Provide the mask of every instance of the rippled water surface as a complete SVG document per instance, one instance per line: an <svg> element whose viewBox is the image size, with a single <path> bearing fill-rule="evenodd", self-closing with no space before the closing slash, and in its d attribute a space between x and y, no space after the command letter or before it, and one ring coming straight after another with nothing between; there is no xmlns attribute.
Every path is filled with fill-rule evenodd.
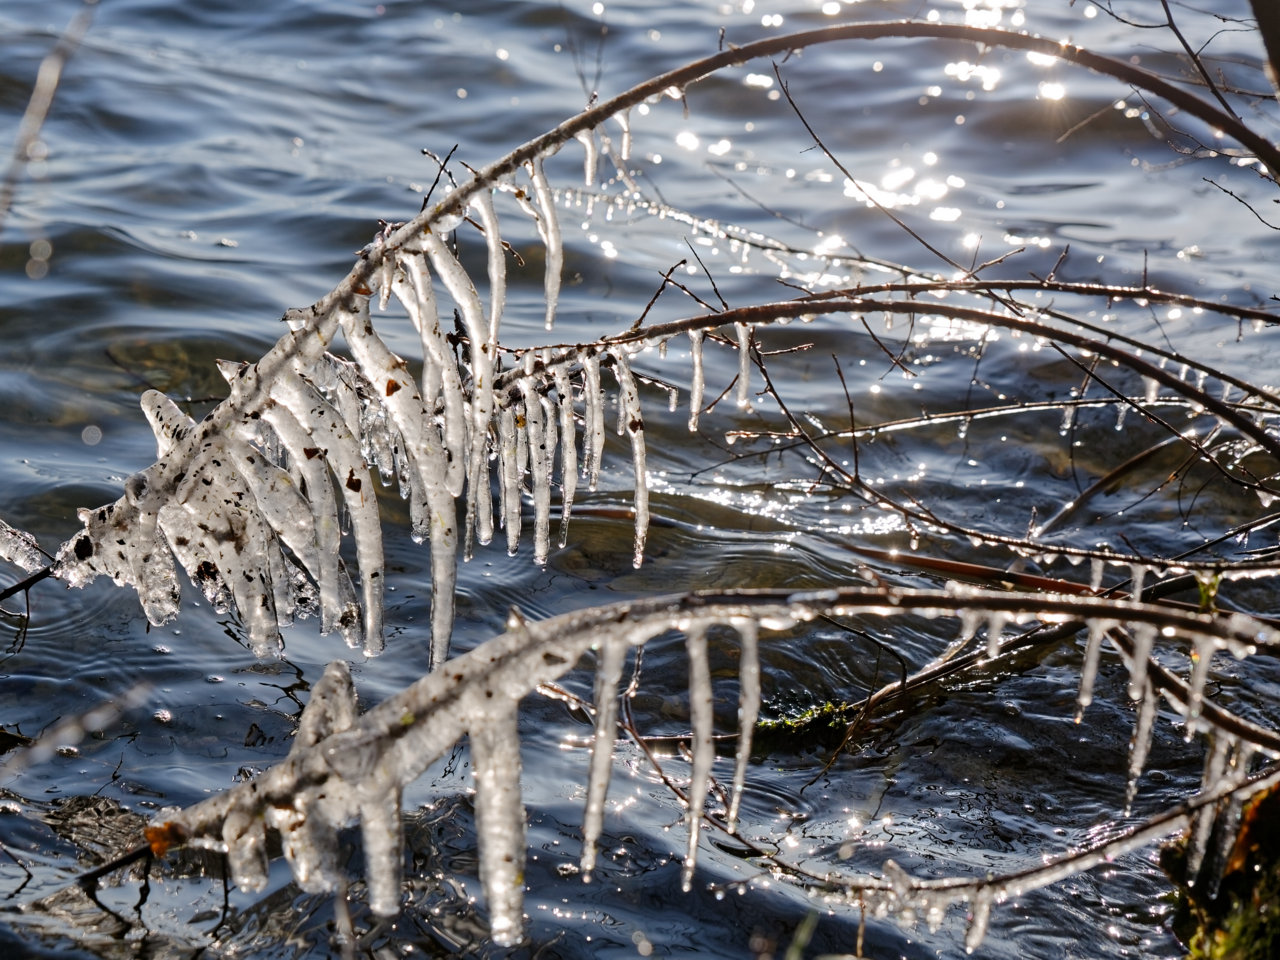
<svg viewBox="0 0 1280 960"><path fill-rule="evenodd" d="M200 417L225 392L214 359L255 360L283 333L280 315L329 291L383 221L414 215L440 169L426 151L478 168L601 97L730 43L847 20L916 16L1029 29L1180 74L1167 34L1137 34L1084 2L824 3L814 0L352 2L103 0L62 82L42 137L48 156L29 165L0 239L0 515L53 548L76 530L75 508L108 503L156 451L137 398L154 386ZM1173 153L1158 136L1164 123L1130 88L1084 70L963 43L893 39L817 47L778 62L782 80L832 155L814 147L766 61L732 69L631 115L637 183L651 202L767 235L801 252L741 253L672 217L582 200L582 150L571 144L547 168L564 193L567 258L557 341L576 342L628 327L692 243L731 305L793 296L786 283L845 281L863 269L812 252L952 271L864 196L868 192L945 255L968 266L1020 249L992 274L1152 284L1243 304L1272 295L1278 236L1224 190L1272 211L1261 180L1247 168ZM352 654L306 621L290 630L283 660L255 660L238 625L193 602L176 624L149 630L132 593L101 582L79 592L45 584L32 591L30 625L8 616L0 640L0 728L22 738L132 691L141 699L100 733L0 781L0 951L7 956L329 956L332 903L299 893L278 862L264 894L229 893L197 863L104 887L98 906L77 892L75 876L136 837L139 816L196 801L268 766L287 752L300 710L326 662ZM1131 710L1119 667L1106 668L1086 724L1072 723L1080 647L1072 641L1042 658L924 698L864 731L862 746L823 771L840 735L761 740L743 812L749 835L818 872L834 862L875 872L889 856L920 876L1003 871L1105 835L1121 817ZM542 568L493 544L460 569L455 651L500 632L512 605L532 618L676 589L855 583L867 548L909 550L911 537L898 517L811 484L817 470L795 453L743 459L724 433L782 426L767 400L741 411L729 396L692 435L658 384L645 389L654 517L645 565L631 567L631 467L623 444L612 445L600 492L584 497L567 542ZM524 713L529 957L745 956L855 952L860 912L824 908L806 946L796 933L815 906L725 840L707 841L693 892L680 893L681 807L634 746L620 744L600 875L588 886L575 875L590 726L560 703L535 698ZM1020 399L1063 399L1081 373L1044 344L955 328L865 329L831 320L764 331L771 371L812 424L875 423ZM1076 446L1062 441L1060 409L889 433L862 451L862 473L985 529L1026 529L1161 432L1109 409L1081 412ZM996 909L982 957L1178 956L1167 885L1149 849ZM406 794L415 876L404 916L362 943L378 957L500 952L485 942L465 748ZM909 620L822 625L768 642L765 700L772 718L858 697L933 658L955 635L955 624ZM388 641L385 655L352 664L363 703L378 702L426 670L429 556L408 539L402 505L387 497ZM1160 487L1159 464L1091 505L1135 549L1199 540L1196 518L1217 529L1258 509L1231 490ZM78 7L54 1L0 6L0 144L11 144L38 65ZM1252 377L1276 363L1275 337L1188 312L1127 311L1114 323ZM634 711L646 733L679 734L689 723L680 644L660 639L647 653ZM515 346L543 342L542 254L527 219L508 214L509 240L527 263L514 272L504 336ZM1133 816L1158 810L1198 784L1202 749L1162 726ZM964 913L956 908L937 931L871 919L863 935L868 957L963 957ZM1209 48L1232 79L1259 85L1261 47L1250 30L1229 28ZM636 358L637 370L688 391L688 342ZM942 538L918 546L936 555L1006 565L1013 558ZM708 347L709 397L730 385L738 366L733 350ZM731 725L735 644L727 637L712 650ZM652 320L699 312L695 302L668 289ZM384 334L395 349L417 352L408 322L391 320ZM700 298L717 296L697 266L677 274ZM1271 136L1274 111L1259 93L1249 120ZM875 562L880 575L919 585L940 581ZM910 379L886 355L913 343ZM482 263L482 242L463 236L463 262ZM589 697L590 677L573 675L565 686ZM46 276L30 251L51 244ZM1095 543L1083 519L1069 536ZM1148 22L1158 4L1131 5ZM847 185L837 159L867 190Z"/></svg>

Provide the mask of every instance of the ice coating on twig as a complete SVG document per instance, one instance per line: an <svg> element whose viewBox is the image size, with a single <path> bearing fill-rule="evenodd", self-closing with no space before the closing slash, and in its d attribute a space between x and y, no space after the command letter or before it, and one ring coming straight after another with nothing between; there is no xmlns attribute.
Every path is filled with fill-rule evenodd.
<svg viewBox="0 0 1280 960"><path fill-rule="evenodd" d="M710 786L711 769L714 758L713 727L713 697L705 625L698 624L687 629L687 649L689 660L689 685L692 765L687 797L686 824L688 831L688 846L682 872L682 889L687 892L692 888L692 880L695 868L703 812Z"/></svg>
<svg viewBox="0 0 1280 960"><path fill-rule="evenodd" d="M35 570L44 565L44 557L34 537L24 531L19 530L0 519L0 558L19 567L25 571Z"/></svg>
<svg viewBox="0 0 1280 960"><path fill-rule="evenodd" d="M602 644L597 652L598 660L594 688L595 721L582 830L583 844L580 866L585 877L589 879L596 863L598 839L602 831L607 788L611 773L618 712L618 688L627 648L625 641L615 639Z"/></svg>
<svg viewBox="0 0 1280 960"><path fill-rule="evenodd" d="M632 453L634 472L635 539L633 565L638 568L642 565L649 521L648 490L643 416L640 406L637 387L624 351L619 351L612 354L615 361L613 370L619 385L620 432L625 432L629 437Z"/></svg>
<svg viewBox="0 0 1280 960"><path fill-rule="evenodd" d="M546 308L545 326L548 331L553 327L562 280L564 257L562 236L551 190L544 171L542 157L537 157L528 166L538 216L536 220L537 227L544 246L545 263L544 294Z"/></svg>

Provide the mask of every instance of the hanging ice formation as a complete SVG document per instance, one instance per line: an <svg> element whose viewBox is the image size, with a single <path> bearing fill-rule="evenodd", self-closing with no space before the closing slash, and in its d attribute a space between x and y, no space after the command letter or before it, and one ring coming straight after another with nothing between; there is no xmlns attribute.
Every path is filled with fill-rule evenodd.
<svg viewBox="0 0 1280 960"><path fill-rule="evenodd" d="M154 850L185 842L227 852L234 882L251 890L267 883L268 830L280 833L281 848L302 890L332 891L341 879L336 866L339 830L357 821L363 835L370 908L377 915L395 915L400 903L403 854L399 807L401 790L466 734L470 739L475 780L480 879L495 941L508 946L521 939L525 818L520 792L519 700L540 684L563 676L589 651L595 651L595 727L588 767L581 866L587 879L596 865L611 774L620 680L629 650L673 629L685 634L688 649L691 763L685 816L688 833L682 883L692 885L703 822L734 832L761 698L757 632L784 630L821 616L956 615L970 625L1017 615L1018 596L952 584L946 591L857 588L800 593L757 591L665 597L582 610L534 623L513 612L506 631L358 717L346 664L330 664L303 714L297 739L286 759L256 779L184 810L164 811L147 833ZM1238 737L1214 733L1201 794L1175 815L1140 824L1101 845L1057 856L1006 877L915 879L890 861L881 876L830 877L825 887L879 915L922 916L935 928L953 903L967 902L970 908L969 947L981 942L990 906L1060 879L1193 823L1191 861L1200 863L1217 801L1237 804L1246 786L1251 751L1258 747L1280 757L1280 737L1200 699L1201 709L1218 730L1236 729ZM1218 649L1244 656L1257 649L1280 650L1280 634L1243 615L1208 616L1146 604L1127 604L1124 622L1113 621L1116 606L1098 598L1062 598L1061 608L1091 624L1095 608L1104 626L1122 629L1162 623L1207 659ZM707 656L708 631L727 627L737 634L740 653L737 744L725 810L709 808L713 765L712 679ZM1195 690L1153 661L1140 682L1182 713L1199 697ZM1145 739L1148 720L1139 719L1135 744ZM1132 645L1119 638L1120 649L1131 659Z"/></svg>

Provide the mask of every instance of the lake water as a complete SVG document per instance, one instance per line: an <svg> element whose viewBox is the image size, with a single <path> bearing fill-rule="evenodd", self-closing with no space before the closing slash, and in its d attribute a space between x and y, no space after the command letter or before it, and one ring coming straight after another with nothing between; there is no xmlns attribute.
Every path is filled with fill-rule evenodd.
<svg viewBox="0 0 1280 960"><path fill-rule="evenodd" d="M730 43L847 20L916 17L1033 30L1181 77L1186 70L1167 31L1136 32L1084 2L847 3L806 0L381 2L103 1L61 84L42 137L48 157L30 165L0 238L0 515L53 549L76 530L75 508L108 503L156 451L137 397L154 386L200 417L225 392L214 359L255 360L280 336L283 310L312 303L340 279L383 221L414 215L439 168L423 150L479 168L605 95ZM224 893L220 881L175 869L105 887L99 907L75 892L74 880L160 806L189 804L267 767L286 753L310 684L347 648L306 621L290 630L283 660L255 660L237 624L193 602L174 625L149 630L132 593L102 582L79 592L44 583L32 592L30 626L8 616L0 636L0 727L26 738L142 686L141 699L96 735L0 781L0 951L7 956L329 956L331 902L298 893L279 862L265 894ZM778 64L791 94L835 158L938 250L968 266L1025 248L988 274L1152 284L1238 305L1270 298L1280 237L1225 190L1273 215L1268 186L1246 167L1173 153L1158 136L1165 120L1128 87L1081 69L966 43L892 39L816 47ZM1082 642L929 695L875 722L853 751L822 772L839 737L777 738L757 751L744 813L748 833L806 867L875 870L890 856L919 875L998 873L1107 835L1122 818L1125 752L1133 717L1121 667L1107 664L1085 724L1072 723ZM845 280L861 269L811 256L819 251L952 271L854 189L805 132L766 61L731 70L632 115L633 167L650 201L777 239L800 252L742 255L681 220L564 201L567 260L557 342L585 340L630 326L691 240L729 304L786 298L815 269ZM897 516L811 485L818 471L795 452L745 459L724 433L781 428L767 400L750 413L725 400L692 435L659 388L645 389L654 517L646 564L631 569L630 458L614 440L600 493L584 497L567 543L542 568L493 544L460 569L455 650L469 649L501 630L512 604L533 617L680 589L855 583L865 548L909 550L911 536ZM812 905L802 890L708 841L693 892L680 893L681 808L632 747L620 744L600 877L586 886L575 875L589 727L554 701L531 700L525 713L525 801L530 813L527 957L818 955L855 952L859 911L823 908L807 946L795 938ZM834 429L850 416L831 356L838 355L859 424L1070 395L1082 373L1043 343L953 329L864 329L830 318L762 334L767 348L813 347L769 361L793 408ZM1083 413L1069 441L1054 410L905 430L864 450L863 474L981 529L1018 534L1162 433L1138 417L1117 425L1115 410ZM996 909L981 957L1179 957L1168 887L1149 849ZM404 916L360 944L375 957L502 952L485 943L465 749L405 796L416 873ZM860 696L933 658L954 635L954 624L821 624L767 648L766 711L773 718ZM1257 502L1200 476L1161 485L1174 465L1151 464L1110 491L1063 536L1172 553L1258 512ZM388 642L383 656L352 663L362 702L376 704L427 668L428 555L409 541L399 506L388 497ZM1209 314L1119 309L1116 326L1250 378L1275 368L1276 339ZM53 0L0 6L0 144L11 144L38 64L79 7ZM1277 112L1260 85L1261 46L1248 28L1184 14L1230 80L1256 91L1244 119L1272 136ZM654 642L633 709L645 733L679 734L689 723L682 654L676 641ZM1150 815L1196 788L1203 750L1162 724L1133 816ZM964 915L954 909L938 931L871 919L864 935L868 957L963 957ZM531 262L514 279L504 337L514 346L545 342L536 234L515 214L507 237ZM688 344L637 357L637 370L688 390ZM959 538L924 538L922 553L1006 566L1012 555ZM1218 679L1263 718L1274 678L1241 666ZM547 167L557 187L580 188L583 151L571 144ZM734 379L734 351L708 347L710 397ZM698 313L696 303L668 290L651 320ZM914 339L910 379L880 349ZM940 581L874 562L881 575L919 586ZM704 299L716 296L697 268L677 275ZM414 340L392 322L387 338L408 353ZM731 676L731 642L712 667ZM1148 22L1159 7L1132 3L1132 14ZM1088 566L1052 570L1088 582ZM589 696L589 676L566 685Z"/></svg>

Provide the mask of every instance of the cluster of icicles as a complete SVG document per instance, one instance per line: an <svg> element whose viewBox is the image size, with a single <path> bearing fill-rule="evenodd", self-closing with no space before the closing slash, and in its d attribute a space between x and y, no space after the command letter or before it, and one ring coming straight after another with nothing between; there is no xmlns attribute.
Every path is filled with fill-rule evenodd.
<svg viewBox="0 0 1280 960"><path fill-rule="evenodd" d="M587 878L595 867L617 728L620 678L630 649L673 630L685 634L688 653L690 744L683 883L692 884L703 819L734 832L761 700L758 632L787 630L820 616L891 615L906 611L928 616L960 616L962 643L985 623L990 654L999 655L1004 624L1029 618L1033 600L1046 603L1037 616L1051 622L1078 618L1092 637L1106 634L1124 651L1123 633L1143 638L1150 628L1189 644L1194 665L1190 680L1162 684L1161 692L1193 729L1212 733L1202 791L1188 803L1098 846L1053 857L1007 877L917 879L889 860L881 877L832 877L816 894L842 904L857 903L877 916L920 917L935 928L955 902L969 904L968 948L982 941L991 907L1190 826L1192 870L1203 859L1214 816L1234 816L1245 793L1280 780L1280 771L1248 779L1255 749L1272 758L1280 754L1275 733L1257 728L1257 738L1228 732L1223 724L1246 730L1246 722L1205 704L1202 688L1214 655L1222 649L1242 657L1260 648L1280 649L1280 634L1243 615L1215 616L1175 611L1154 605L1094 598L1031 598L953 585L943 592L859 588L803 593L767 591L659 598L579 611L532 623L513 613L508 630L358 717L349 672L344 662L332 663L314 689L289 757L256 779L184 810L165 811L148 833L154 848L181 841L226 852L235 883L253 891L267 881L268 831L275 830L298 885L310 892L330 891L339 885L338 830L357 820L362 830L369 907L378 916L399 912L404 856L400 809L401 790L467 734L472 757L480 875L494 941L508 946L521 940L526 818L521 799L518 706L522 697L571 670L586 653L593 651L595 724L585 803L581 868ZM710 804L716 759L707 632L718 627L733 629L741 646L737 740L725 810ZM1155 710L1147 654L1128 661L1131 683L1140 693L1139 730ZM1088 701L1088 686L1081 686L1081 710Z"/></svg>
<svg viewBox="0 0 1280 960"><path fill-rule="evenodd" d="M534 507L534 555L542 563L548 554L552 483L558 452L563 538L579 479L596 489L607 429L605 370L616 383L617 431L629 439L635 471L635 563L642 560L648 520L643 413L629 357L635 345L596 343L552 358L548 351L530 352L503 371L499 351L499 328L505 308L506 264L491 188L473 193L469 208L487 244L487 304L444 238L462 219L445 216L393 244L381 236L361 252L364 265L318 305L285 313L291 330L257 364L219 364L231 395L198 424L160 393L148 391L142 402L159 444L157 463L127 480L124 496L109 506L80 512L85 529L61 548L54 574L75 587L103 574L137 589L148 620L160 625L177 615L179 592L174 557L219 611L236 608L258 656L280 650L280 626L319 609L322 631L340 630L351 645L377 654L383 637L383 548L371 467L409 500L413 537L431 544L433 663L448 656L459 540L466 556L494 536L493 473L501 497L495 513L513 553L520 539L522 494L527 484ZM501 182L533 219L545 249L546 324L551 326L558 300L564 251L554 201L539 158L527 164L528 189ZM403 306L420 338L423 362L419 377L388 347L370 320L370 300L385 308L393 297ZM466 332L463 360L441 326L440 287L447 293ZM702 334L693 332L692 430L702 403ZM339 553L344 527L351 529L359 572L359 591ZM343 361L328 351L340 331L352 358ZM455 501L465 498L465 530L456 530ZM743 349L740 401L745 403L747 350ZM748 329L740 324L739 343L745 347Z"/></svg>

